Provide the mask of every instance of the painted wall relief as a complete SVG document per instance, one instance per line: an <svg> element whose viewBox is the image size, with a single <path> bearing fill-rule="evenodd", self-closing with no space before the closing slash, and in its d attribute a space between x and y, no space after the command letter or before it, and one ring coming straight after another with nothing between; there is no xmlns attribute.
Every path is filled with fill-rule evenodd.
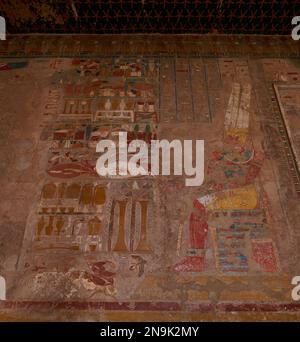
<svg viewBox="0 0 300 342"><path fill-rule="evenodd" d="M125 294L129 286L133 292L134 287L138 285L137 279L142 280L147 266L153 258L157 258L161 253L156 234L156 217L155 190L153 184L140 180L125 184L119 181L113 182L67 182L51 181L43 185L36 214L36 222L28 241L30 248L23 256L21 261L28 277L34 277L35 290L27 295L32 298L43 298L43 287L46 293L55 295L54 289L48 291L49 282L45 279L49 278L58 289L63 284L68 283L68 289L58 290L61 298L87 298L92 295L100 298L107 296L117 297ZM124 276L129 277L128 284L118 289Z"/></svg>
<svg viewBox="0 0 300 342"><path fill-rule="evenodd" d="M220 92L222 84L219 66L217 59L186 58L170 58L164 57L160 59L160 92L159 96L160 100L161 122L171 123L188 122L211 122L216 112L218 105L216 95Z"/></svg>
<svg viewBox="0 0 300 342"><path fill-rule="evenodd" d="M104 183L46 183L42 190L38 211L39 216L34 237L34 244L36 249L61 249L79 250L85 252L105 251L109 252L114 251L125 253L130 252L151 252L150 233L152 227L154 207L153 196L153 187L148 183L134 182L127 185L124 190L122 184Z"/></svg>
<svg viewBox="0 0 300 342"><path fill-rule="evenodd" d="M60 66L55 65L54 83L49 93L45 114L51 119L45 126L40 139L51 142L49 152L47 172L51 177L72 178L82 175L97 177L95 166L97 158L96 151L96 145L102 139L111 139L117 142L119 132L127 132L128 145L133 139L140 139L145 141L149 144L151 140L157 138L157 122L159 117L158 98L158 67L156 59L134 59L124 60L116 58L112 59L105 58L97 60L73 60L68 67L64 63Z"/></svg>
<svg viewBox="0 0 300 342"><path fill-rule="evenodd" d="M126 60L116 58L112 60L104 59L91 61L73 60L73 70L67 75L63 85L63 100L58 114L60 119L69 120L84 120L96 122L121 122L125 123L140 122L156 122L158 117L157 90L157 65L155 60L144 60L140 59Z"/></svg>
<svg viewBox="0 0 300 342"><path fill-rule="evenodd" d="M67 281L69 287L66 291L71 298L81 296L88 297L99 288L99 296L119 296L138 285L137 279L142 279L150 260L161 253L155 232L157 228L156 221L157 194L155 183L144 180L101 179L95 171L95 164L97 159L96 146L101 139L110 139L118 141L118 133L126 131L129 144L133 139L142 139L148 143L157 136L158 105L157 98L157 82L158 72L156 59L131 59L125 60L114 58L95 60L78 60L51 63L50 67L54 70L53 80L45 107L45 122L40 139L48 148L48 157L44 182L35 214L35 227L31 223L28 232L28 252L23 255L20 262L28 273L32 272L35 278L36 290L31 296L40 296L41 288L47 288L47 274L56 286ZM116 283L129 272L131 281L117 291Z"/></svg>
<svg viewBox="0 0 300 342"><path fill-rule="evenodd" d="M289 137L291 144L291 148L296 160L297 166L295 164L294 168L300 170L300 136L299 132L300 118L300 103L299 98L300 92L300 88L299 84L291 84L287 85L282 83L274 86L281 113L285 124L287 129L287 133ZM300 184L296 179L296 189L300 197ZM299 179L299 173L298 176Z"/></svg>
<svg viewBox="0 0 300 342"><path fill-rule="evenodd" d="M45 106L45 121L40 138L47 150L45 177L34 213L28 223L19 269L24 272L26 281L33 281L35 291L26 295L30 298L54 298L63 299L123 300L177 300L188 287L185 282L193 287L199 279L208 282L232 277L238 280L259 276L280 278L282 272L278 249L279 243L268 192L261 174L266 165L265 147L256 114L257 104L248 61L243 59L159 58L133 58L100 58L93 60L72 60L52 61L50 67L54 74ZM146 141L163 138L163 133L170 133L174 127L181 131L203 132L197 137L213 143L205 162L206 166L205 182L201 188L185 188L181 178L100 178L95 171L96 145L102 139L117 140L119 132L127 131L128 143L136 138ZM203 292L197 291L198 299Z"/></svg>
<svg viewBox="0 0 300 342"><path fill-rule="evenodd" d="M201 272L214 270L228 275L256 272L279 272L278 258L274 241L270 232L271 216L266 194L259 179L259 175L264 159L263 152L255 149L253 144L250 127L251 84L247 83L238 83L234 82L225 114L224 126L223 151L214 151L208 163L206 178L208 185L208 193L195 199L193 203L193 209L189 216L187 246L186 257L173 265L173 271L178 272ZM207 265L206 254L213 254L214 265Z"/></svg>

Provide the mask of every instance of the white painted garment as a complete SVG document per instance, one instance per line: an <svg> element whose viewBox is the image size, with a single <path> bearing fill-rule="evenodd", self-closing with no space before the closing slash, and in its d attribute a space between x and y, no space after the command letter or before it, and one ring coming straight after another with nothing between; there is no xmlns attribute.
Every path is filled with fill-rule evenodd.
<svg viewBox="0 0 300 342"><path fill-rule="evenodd" d="M0 300L6 300L6 282L4 278L5 277L0 276Z"/></svg>

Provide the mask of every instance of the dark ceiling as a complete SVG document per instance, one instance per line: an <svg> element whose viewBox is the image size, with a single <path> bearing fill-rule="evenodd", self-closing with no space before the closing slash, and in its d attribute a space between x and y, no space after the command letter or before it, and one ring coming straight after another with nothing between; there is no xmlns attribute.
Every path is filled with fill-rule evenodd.
<svg viewBox="0 0 300 342"><path fill-rule="evenodd" d="M0 15L6 18L8 33L204 33L275 34L290 34L292 29L291 22L293 16L300 15L300 1L288 0L205 0L201 1L177 0L163 0L159 1L147 0L113 0L101 1L79 0L58 0L54 1L36 0L0 0Z"/></svg>

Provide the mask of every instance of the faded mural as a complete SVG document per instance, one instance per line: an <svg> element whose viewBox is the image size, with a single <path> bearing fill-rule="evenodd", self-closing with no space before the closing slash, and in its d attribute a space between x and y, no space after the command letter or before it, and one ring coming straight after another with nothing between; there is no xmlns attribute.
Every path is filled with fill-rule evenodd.
<svg viewBox="0 0 300 342"><path fill-rule="evenodd" d="M42 99L38 105L26 110L33 119L36 115L34 171L26 177L35 186L28 204L28 217L15 265L16 277L8 276L8 300L24 302L72 303L77 310L83 302L98 306L105 310L146 311L201 311L219 303L242 305L267 303L274 306L291 302L290 289L291 274L297 269L297 252L293 251L298 241L300 183L299 178L299 84L300 70L293 61L286 59L211 58L134 54L130 56L105 56L93 58L58 58L2 60L0 70L9 87L13 88L12 78L20 90L25 82L40 82L33 92ZM205 181L201 187L184 187L184 176L101 177L95 172L97 142L108 138L117 141L119 132L127 132L128 143L134 139L143 139L148 145L152 139L205 139ZM4 275L7 255L2 255Z"/></svg>

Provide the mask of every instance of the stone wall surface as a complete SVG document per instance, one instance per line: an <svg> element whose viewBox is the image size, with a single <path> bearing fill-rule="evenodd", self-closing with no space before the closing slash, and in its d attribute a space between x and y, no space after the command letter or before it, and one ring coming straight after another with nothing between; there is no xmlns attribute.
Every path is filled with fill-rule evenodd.
<svg viewBox="0 0 300 342"><path fill-rule="evenodd" d="M6 279L7 301L0 301L0 320L155 320L159 321L194 320L299 320L300 304L291 298L292 278L300 273L299 231L300 213L299 139L300 123L300 86L299 47L286 37L224 36L124 36L118 36L58 36L9 36L7 41L0 43L0 188L0 274ZM100 177L95 168L97 159L96 144L103 139L117 140L118 132L126 132L128 141L139 138L149 146L152 139L205 140L205 177L202 186L190 187L185 185L185 176Z"/></svg>

